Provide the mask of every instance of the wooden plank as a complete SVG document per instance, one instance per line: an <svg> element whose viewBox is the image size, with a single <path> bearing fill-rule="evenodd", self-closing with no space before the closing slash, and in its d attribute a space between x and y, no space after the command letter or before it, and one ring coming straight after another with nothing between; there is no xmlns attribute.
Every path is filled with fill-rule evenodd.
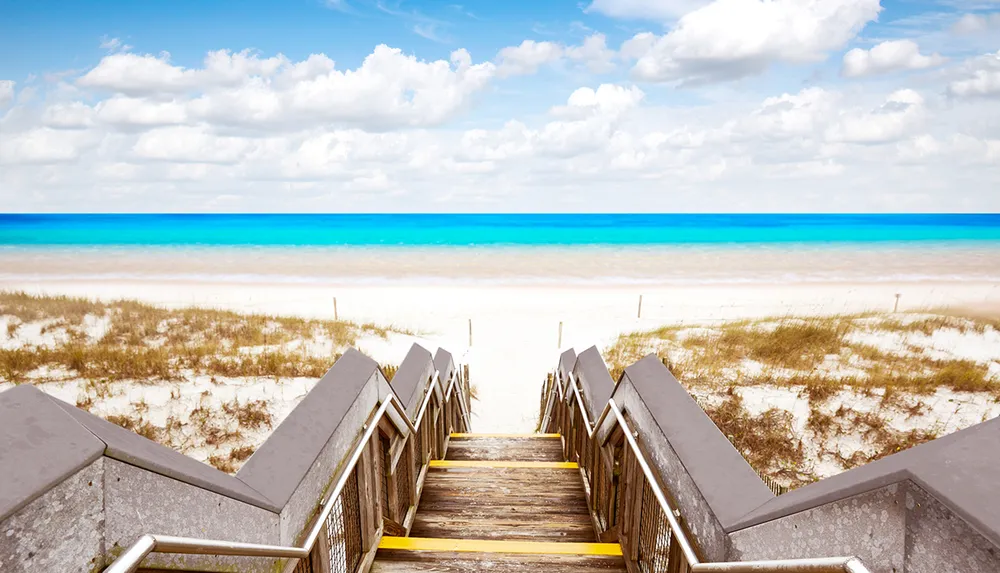
<svg viewBox="0 0 1000 573"><path fill-rule="evenodd" d="M560 439L509 438L453 438L450 443L447 458L451 460L504 460L527 461L562 461L566 459L563 454Z"/></svg>
<svg viewBox="0 0 1000 573"><path fill-rule="evenodd" d="M408 537L383 537L379 545L380 549L396 549L412 551L458 552L495 553L558 555L600 555L621 556L621 547L616 543L562 543L540 542L505 541L451 539Z"/></svg>
<svg viewBox="0 0 1000 573"><path fill-rule="evenodd" d="M437 552L380 549L376 561L371 569L371 573L414 573L423 572L446 573L466 573L485 570L494 573L522 573L526 571L535 571L547 573L601 573L626 571L621 557L598 555L550 555L528 554Z"/></svg>
<svg viewBox="0 0 1000 573"><path fill-rule="evenodd" d="M579 467L576 462L523 461L481 460L433 460L429 463L431 468L514 468L537 469L564 469L573 470Z"/></svg>
<svg viewBox="0 0 1000 573"><path fill-rule="evenodd" d="M558 433L530 433L526 434L510 433L470 433L452 432L450 437L458 439L496 438L513 439L557 439L562 436Z"/></svg>

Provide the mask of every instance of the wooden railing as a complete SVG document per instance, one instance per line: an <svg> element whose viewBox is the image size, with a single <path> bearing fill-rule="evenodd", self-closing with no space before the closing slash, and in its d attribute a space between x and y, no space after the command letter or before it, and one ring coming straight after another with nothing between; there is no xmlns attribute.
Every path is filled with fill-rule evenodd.
<svg viewBox="0 0 1000 573"><path fill-rule="evenodd" d="M612 396L594 424L587 412L579 382L574 375L558 369L547 377L542 390L539 431L562 434L565 460L579 463L596 532L600 541L620 543L628 570L644 573L752 572L761 573L870 573L861 561L853 557L839 557L742 562L704 562L682 515L660 477L650 465L627 412L620 409Z"/></svg>
<svg viewBox="0 0 1000 573"><path fill-rule="evenodd" d="M298 573L359 573L367 570L373 560L381 536L405 536L412 525L416 507L430 460L444 458L450 432L470 432L468 369L456 368L448 380L439 380L437 372L425 389L420 407L414 419L410 420L403 405L393 393L382 399L361 430L361 436L345 460L328 496L318 502L316 515L306 527L298 546L285 547L155 535L145 535L104 571L110 573L134 572L149 553L167 553L271 558L291 558L283 571Z"/></svg>

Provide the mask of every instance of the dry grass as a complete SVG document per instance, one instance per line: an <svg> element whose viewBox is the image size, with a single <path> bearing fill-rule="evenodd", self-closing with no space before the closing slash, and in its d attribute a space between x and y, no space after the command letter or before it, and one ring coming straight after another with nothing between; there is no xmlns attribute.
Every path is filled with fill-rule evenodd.
<svg viewBox="0 0 1000 573"><path fill-rule="evenodd" d="M242 462L250 458L255 451L254 446L244 446L232 449L229 454L229 459L238 462Z"/></svg>
<svg viewBox="0 0 1000 573"><path fill-rule="evenodd" d="M267 408L267 403L262 400L255 400L240 404L235 400L231 402L223 404L222 409L228 414L236 418L240 427L255 430L265 426L268 428L272 428L272 417Z"/></svg>
<svg viewBox="0 0 1000 573"><path fill-rule="evenodd" d="M384 376L386 381L390 382L398 370L398 365L385 364L380 367Z"/></svg>
<svg viewBox="0 0 1000 573"><path fill-rule="evenodd" d="M723 403L704 407L708 414L759 472L794 486L813 480L813 461L828 459L849 468L931 440L939 431L933 428L899 431L886 423L891 417L912 418L927 414L928 406L919 397L942 389L990 395L1000 401L1000 383L991 379L988 364L957 358L942 358L940 351L927 352L929 337L942 328L969 334L1000 330L1000 319L960 315L883 315L871 313L823 318L775 318L731 322L716 326L662 329L621 335L603 353L612 375L654 350L682 384L705 395L722 397ZM791 412L776 409L754 417L747 412L733 387L766 386L786 388L809 400L809 413L804 436L793 432ZM825 406L843 392L867 400L876 399L874 412L859 413L843 406L835 412ZM871 333L885 333L901 341L898 352L860 343ZM846 454L828 447L851 435L860 439L864 447ZM811 463L802 465L803 445L807 446Z"/></svg>
<svg viewBox="0 0 1000 573"><path fill-rule="evenodd" d="M208 456L208 463L224 473L233 474L237 471L237 467L233 460L229 457L215 454Z"/></svg>
<svg viewBox="0 0 1000 573"><path fill-rule="evenodd" d="M159 441L161 437L161 430L144 419L140 416L116 415L110 415L106 417L107 421L115 424L123 428L131 431L152 441Z"/></svg>
<svg viewBox="0 0 1000 573"><path fill-rule="evenodd" d="M304 342L331 345L336 349L353 346L361 335L387 336L402 329L342 321L314 320L198 308L166 309L131 300L122 300L106 303L81 298L37 296L19 292L0 292L0 314L15 317L19 322L8 322L8 329L14 331L24 322L49 320L42 330L56 337L56 344L43 347L26 346L12 350L0 350L0 378L15 382L24 381L33 370L45 365L63 368L76 376L94 380L151 382L182 379L189 375L201 374L231 377L321 377L338 357L338 352L322 357L306 351ZM83 327L88 318L107 321L107 329L99 339L90 339Z"/></svg>
<svg viewBox="0 0 1000 573"><path fill-rule="evenodd" d="M13 349L0 349L0 379L11 381L16 384L21 382L28 373L37 368L43 364L42 355L38 352L34 350L21 348Z"/></svg>
<svg viewBox="0 0 1000 573"><path fill-rule="evenodd" d="M731 388L723 402L716 406L704 406L705 412L743 455L751 466L763 473L795 483L804 479L801 469L804 458L802 443L793 437L791 413L774 408L755 416L750 414L743 405L742 398Z"/></svg>

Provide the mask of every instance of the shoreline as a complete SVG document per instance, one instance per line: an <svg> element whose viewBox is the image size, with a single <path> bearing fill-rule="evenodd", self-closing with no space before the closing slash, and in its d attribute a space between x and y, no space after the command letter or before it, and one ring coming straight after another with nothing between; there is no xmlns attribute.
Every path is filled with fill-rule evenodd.
<svg viewBox="0 0 1000 573"><path fill-rule="evenodd" d="M624 247L609 245L593 247L423 247L253 248L205 247L99 248L0 248L0 283L35 281L148 281L180 283L312 285L324 286L392 286L403 283L418 286L490 286L503 285L614 286L665 287L712 284L731 285L758 285L800 283L893 283L989 281L1000 283L1000 243L957 246L943 242L919 248L877 245L861 248L830 244L796 247L774 244L756 246L738 245L722 246Z"/></svg>

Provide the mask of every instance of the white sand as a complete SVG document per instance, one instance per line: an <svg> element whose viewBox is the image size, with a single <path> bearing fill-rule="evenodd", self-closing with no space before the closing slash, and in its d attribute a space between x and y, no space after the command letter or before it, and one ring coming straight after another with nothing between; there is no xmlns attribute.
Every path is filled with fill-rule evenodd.
<svg viewBox="0 0 1000 573"><path fill-rule="evenodd" d="M421 333L417 337L393 336L389 341L365 339L358 346L381 363L399 363L414 340L434 351L438 345L451 351L459 362L470 364L470 381L477 387L480 399L474 408L474 430L490 432L532 432L536 423L539 392L544 375L554 367L560 350L574 346L578 352L594 344L603 348L620 333L652 328L668 323L698 323L767 316L835 314L871 310L892 310L896 293L901 293L900 310L945 306L996 307L1000 301L997 284L991 281L845 282L796 282L781 284L697 284L696 276L685 286L622 285L592 286L552 283L541 286L438 285L394 283L380 286L328 283L298 284L243 281L239 283L114 279L76 280L8 276L0 281L0 289L104 298L133 298L169 307L198 306L307 317L333 318L335 296L340 319L398 325ZM961 340L940 339L941 344L961 344ZM642 318L637 318L639 295L642 299ZM561 346L558 341L560 322L563 326ZM469 339L469 319L472 323L472 343Z"/></svg>

